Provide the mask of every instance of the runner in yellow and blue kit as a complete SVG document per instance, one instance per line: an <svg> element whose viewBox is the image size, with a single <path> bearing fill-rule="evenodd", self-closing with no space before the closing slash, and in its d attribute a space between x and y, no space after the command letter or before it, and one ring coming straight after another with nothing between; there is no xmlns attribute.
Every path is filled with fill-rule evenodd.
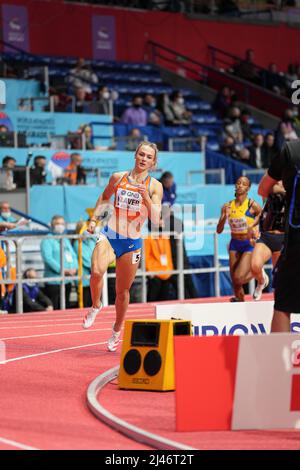
<svg viewBox="0 0 300 470"><path fill-rule="evenodd" d="M247 196L251 186L250 178L244 177L240 177L236 182L235 189L236 187L235 199L225 204L222 208L221 215L217 227L217 233L222 233L227 219L230 226L231 232L231 239L229 247L229 255L230 271L235 297L229 300L234 302L239 301L244 301L244 292L243 285L250 281L252 277L250 268L251 262L251 255L254 248L254 239L256 236L256 231L254 227L257 225L257 221L261 212L261 208L259 204Z"/></svg>

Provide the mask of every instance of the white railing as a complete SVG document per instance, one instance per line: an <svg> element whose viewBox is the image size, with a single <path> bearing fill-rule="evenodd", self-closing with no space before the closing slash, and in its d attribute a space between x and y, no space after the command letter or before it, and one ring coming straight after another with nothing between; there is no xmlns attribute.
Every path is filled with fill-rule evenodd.
<svg viewBox="0 0 300 470"><path fill-rule="evenodd" d="M177 268L169 271L146 271L145 264L145 259L143 255L141 265L137 272L136 278L142 277L142 301L147 302L147 277L162 274L178 275L177 281L178 299L182 301L185 297L184 280L184 275L214 273L214 279L215 297L221 296L220 283L220 272L229 272L229 266L221 266L219 262L219 255L218 234L214 231L194 230L196 231L185 232L186 236L198 234L206 235L212 235L214 238L214 252L213 256L214 262L212 267L208 268L184 268L184 234L165 232L156 235L159 237L174 236L177 244ZM22 247L25 241L29 239L40 239L52 238L60 240L60 275L55 277L43 277L32 280L38 283L53 282L55 281L60 283L60 308L64 310L66 306L65 291L66 278L69 281L76 281L90 278L90 276L70 276L66 277L64 274L64 249L63 240L66 238L73 240L83 237L79 235L65 235L47 236L35 235L33 236L11 237L1 237L0 240L6 244L8 257L7 262L7 269L11 264L11 251L9 246L9 242L14 243L15 247L16 271L16 280L8 278L1 281L0 284L16 284L16 304L18 313L23 313L23 305L22 286L27 280L22 277L23 258ZM116 277L116 273L106 273L104 280L102 299L104 306L108 305L108 288L107 279ZM142 252L144 251L144 236ZM152 231L151 236L156 236ZM271 264L265 267L270 268ZM227 231L223 233L231 233Z"/></svg>

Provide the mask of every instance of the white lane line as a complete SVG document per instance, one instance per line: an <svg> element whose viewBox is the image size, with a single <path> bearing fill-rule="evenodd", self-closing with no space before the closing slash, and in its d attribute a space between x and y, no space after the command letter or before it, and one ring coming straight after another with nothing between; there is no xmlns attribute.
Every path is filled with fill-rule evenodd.
<svg viewBox="0 0 300 470"><path fill-rule="evenodd" d="M82 319L77 319L81 321L69 323L56 323L50 324L48 323L40 325L35 325L37 324L25 326L24 325L16 326L12 326L8 325L3 327L0 327L0 331L1 330L22 329L31 328L31 329L40 328L56 327L61 326L65 327L75 325L82 325ZM127 319L144 319L144 317L149 314L147 313L144 313L140 314L127 314ZM112 318L108 320L107 316L106 319L107 321L103 320L101 321L108 323L114 322L113 321L114 316ZM153 317L149 317L147 318L152 318ZM146 318L145 318L146 321L148 319ZM98 319L102 318L104 317L101 317ZM148 312L151 313L153 312Z"/></svg>
<svg viewBox="0 0 300 470"><path fill-rule="evenodd" d="M95 346L102 345L106 344L106 342L99 342L97 343L93 343L77 346L65 348L58 349L30 355L13 358L9 359L2 363L0 365L5 365L11 362L37 357L62 352L70 350L73 350L82 348Z"/></svg>
<svg viewBox="0 0 300 470"><path fill-rule="evenodd" d="M23 450L39 450L39 449L23 444L15 441L0 437L0 442L7 444L11 446L16 447Z"/></svg>
<svg viewBox="0 0 300 470"><path fill-rule="evenodd" d="M15 319L7 320L0 322L0 324L4 324L11 325L12 323L17 324L19 324L25 322L25 323L52 322L58 321L67 322L71 320L83 318L83 314L79 315L80 314L71 317L69 316L68 318L64 317L57 318L57 317L48 319L42 318L31 320L25 318L23 319ZM130 310L127 312L127 316L130 315L144 315L150 313L154 313L152 309L146 309L141 312L140 310L135 312ZM101 313L102 316L109 315L116 312L108 312L104 310Z"/></svg>
<svg viewBox="0 0 300 470"><path fill-rule="evenodd" d="M3 338L0 338L0 341L5 341L9 340L22 339L35 338L53 336L62 335L66 335L80 333L87 333L103 331L111 331L111 328L103 328L99 329L84 329L73 331L62 332L54 333L41 334L37 335L25 336L19 336Z"/></svg>

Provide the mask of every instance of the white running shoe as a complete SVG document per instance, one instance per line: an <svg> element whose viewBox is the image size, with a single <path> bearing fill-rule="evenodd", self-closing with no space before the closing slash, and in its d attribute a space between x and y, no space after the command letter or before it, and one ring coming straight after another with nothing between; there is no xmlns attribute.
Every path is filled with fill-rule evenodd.
<svg viewBox="0 0 300 470"><path fill-rule="evenodd" d="M116 351L119 343L120 335L121 331L117 332L114 331L114 329L112 330L112 334L108 341L107 345L108 351L112 352Z"/></svg>
<svg viewBox="0 0 300 470"><path fill-rule="evenodd" d="M87 329L91 327L93 324L98 314L102 308L102 302L99 308L93 308L92 306L85 316L83 320L83 325L82 323L83 328Z"/></svg>
<svg viewBox="0 0 300 470"><path fill-rule="evenodd" d="M269 278L264 269L263 272L264 284L258 284L253 294L253 299L256 301L260 300L262 295L263 290L268 286L269 282Z"/></svg>

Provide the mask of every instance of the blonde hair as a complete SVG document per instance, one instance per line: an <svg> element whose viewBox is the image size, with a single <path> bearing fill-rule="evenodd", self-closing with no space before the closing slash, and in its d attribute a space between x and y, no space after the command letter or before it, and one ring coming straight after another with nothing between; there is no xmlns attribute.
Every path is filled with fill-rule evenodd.
<svg viewBox="0 0 300 470"><path fill-rule="evenodd" d="M148 141L141 141L136 149L135 153L135 157L136 156L139 150L142 146L147 146L153 149L155 153L154 156L154 163L152 168L154 169L157 167L158 159L158 148L156 144Z"/></svg>

